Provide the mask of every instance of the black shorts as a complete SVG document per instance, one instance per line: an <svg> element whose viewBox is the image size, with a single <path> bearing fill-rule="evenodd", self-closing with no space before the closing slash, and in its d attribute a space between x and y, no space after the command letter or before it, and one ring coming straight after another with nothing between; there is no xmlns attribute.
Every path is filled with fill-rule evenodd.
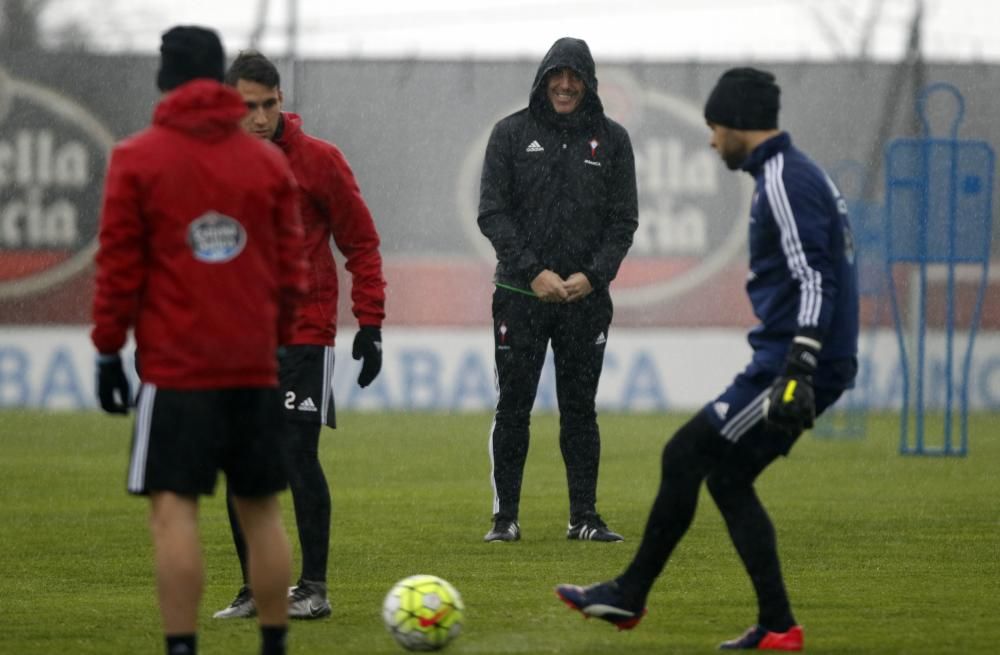
<svg viewBox="0 0 1000 655"><path fill-rule="evenodd" d="M329 346L313 345L291 345L282 347L279 357L279 375L282 400L286 420L324 425L335 428L336 424L333 392L334 348Z"/></svg>
<svg viewBox="0 0 1000 655"><path fill-rule="evenodd" d="M799 435L788 436L783 433L770 431L763 437L766 425L765 416L765 403L776 377L774 371L767 370L756 361L752 361L717 398L706 405L703 410L712 427L729 442L735 444L745 444L763 438L772 442L776 440L780 441L779 454L786 456ZM843 394L845 389L814 387L817 418Z"/></svg>
<svg viewBox="0 0 1000 655"><path fill-rule="evenodd" d="M158 491L169 491L183 495L213 495L218 471L223 471L234 495L246 497L262 497L280 492L288 485L281 449L282 416L278 388L240 388L201 390L180 390L158 389L153 385L143 383L138 397L127 488L131 494L146 495Z"/></svg>

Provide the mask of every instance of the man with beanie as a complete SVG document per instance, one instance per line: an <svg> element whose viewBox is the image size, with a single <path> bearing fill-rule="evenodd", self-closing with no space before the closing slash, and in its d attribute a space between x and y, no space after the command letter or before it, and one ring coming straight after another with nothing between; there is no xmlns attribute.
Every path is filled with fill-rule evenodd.
<svg viewBox="0 0 1000 655"><path fill-rule="evenodd" d="M283 97L277 67L259 52L245 51L238 56L226 73L226 83L236 88L248 110L242 124L245 130L256 137L274 142L285 153L298 183L309 275L306 295L299 307L294 330L280 351L279 372L285 421L281 440L286 461L302 557L302 573L289 595L289 617L313 620L331 615L326 585L331 513L330 491L318 455L321 426L336 427L333 392L334 346L337 329L338 275L331 241L345 258L345 269L351 273L352 311L360 326L353 340L352 356L364 360L357 382L362 388L370 385L382 369L381 327L385 314L385 288L377 229L349 165L339 147L305 133L299 115L282 111ZM252 617L257 611L248 575L246 546L233 504L229 503L230 522L244 583L230 605L214 614L215 618Z"/></svg>
<svg viewBox="0 0 1000 655"><path fill-rule="evenodd" d="M720 645L721 649L802 650L804 633L793 616L780 569L774 528L754 489L754 481L769 464L788 453L801 433L853 383L857 370L858 300L853 248L845 202L826 173L792 144L790 136L778 129L779 89L772 74L750 68L735 68L722 75L705 104L704 115L711 133L711 143L730 170L746 170L755 180L749 227L750 273L746 288L759 324L748 334L754 357L728 387L674 434L663 450L660 484L639 549L625 571L613 580L584 587L560 584L555 591L571 607L629 630L645 615L647 594L692 521L703 480L726 523L731 538L751 580L758 600L758 621L741 636Z"/></svg>
<svg viewBox="0 0 1000 655"><path fill-rule="evenodd" d="M275 149L246 134L239 126L246 109L238 93L223 85L224 56L221 42L212 30L187 26L173 28L163 35L157 84L164 95L155 110L152 126L115 146L109 162L100 221L92 338L98 353L98 396L104 411L126 415L132 398L119 353L132 326L143 364L127 481L128 493L149 496L158 596L168 655L195 654L197 613L203 585L203 567L198 534L198 497L213 494L218 471L224 471L251 554L249 575L256 591L264 655L284 655L287 629L287 587L291 574L291 555L276 495L287 486L279 441L281 421L275 353L291 332L296 301L304 289L305 273L296 184L286 159Z"/></svg>
<svg viewBox="0 0 1000 655"><path fill-rule="evenodd" d="M510 542L520 540L519 507L522 480L529 443L530 417L549 342L553 350L560 424L559 438L569 489L568 539L608 542L622 541L622 536L610 530L595 508L601 442L594 405L613 311L609 287L630 247L639 221L633 149L626 129L606 116L598 92L594 61L585 41L564 37L556 41L540 63L530 94L529 106L497 122L488 141L482 173L478 225L496 251L497 261L492 308L498 402L489 440L493 497L492 527L483 539L488 542Z"/></svg>

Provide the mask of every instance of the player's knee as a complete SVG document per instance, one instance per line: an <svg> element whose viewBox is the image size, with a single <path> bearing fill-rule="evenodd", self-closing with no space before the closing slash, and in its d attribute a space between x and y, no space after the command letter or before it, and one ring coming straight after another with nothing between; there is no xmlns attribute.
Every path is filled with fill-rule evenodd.
<svg viewBox="0 0 1000 655"><path fill-rule="evenodd" d="M510 408L498 409L495 420L498 425L501 425L508 429L527 429L530 425L530 417L531 407L527 405L527 408Z"/></svg>
<svg viewBox="0 0 1000 655"><path fill-rule="evenodd" d="M326 480L318 457L312 456L307 453L300 453L295 457L289 458L287 465L287 473L289 484L293 491L301 490L314 491L320 487L326 487Z"/></svg>
<svg viewBox="0 0 1000 655"><path fill-rule="evenodd" d="M589 439L597 438L599 434L599 429L595 412L574 412L568 413L564 412L560 414L560 433L566 435L582 435L582 438Z"/></svg>
<svg viewBox="0 0 1000 655"><path fill-rule="evenodd" d="M750 483L727 471L714 471L706 478L706 485L713 499L718 507L723 510L734 502L748 493Z"/></svg>

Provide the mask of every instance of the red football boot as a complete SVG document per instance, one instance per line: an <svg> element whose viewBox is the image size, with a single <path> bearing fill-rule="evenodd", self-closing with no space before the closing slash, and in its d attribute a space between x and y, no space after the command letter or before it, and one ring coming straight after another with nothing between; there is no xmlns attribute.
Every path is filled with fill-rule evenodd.
<svg viewBox="0 0 1000 655"><path fill-rule="evenodd" d="M725 650L764 650L797 651L803 650L804 643L803 628L797 625L784 632L771 632L760 626L756 625L748 629L744 634L737 638L720 644L719 648Z"/></svg>

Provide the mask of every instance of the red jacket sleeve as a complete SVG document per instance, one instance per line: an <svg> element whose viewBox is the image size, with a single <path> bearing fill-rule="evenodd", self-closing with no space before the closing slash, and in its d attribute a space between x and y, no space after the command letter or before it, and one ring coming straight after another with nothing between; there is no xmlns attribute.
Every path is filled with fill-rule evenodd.
<svg viewBox="0 0 1000 655"><path fill-rule="evenodd" d="M329 204L330 225L335 244L345 258L345 269L352 274L351 296L353 313L361 326L381 327L385 314L385 291L386 283L383 276L382 259L379 251L380 239L370 212L363 198L357 181L346 159L340 150L335 147L330 150L332 158L329 182L332 198Z"/></svg>
<svg viewBox="0 0 1000 655"><path fill-rule="evenodd" d="M139 198L139 185L137 176L123 151L117 147L112 153L106 178L99 230L99 246L96 256L96 286L92 312L94 325L91 335L92 341L99 353L113 353L119 351L126 341L128 329L134 324L140 296L146 277L146 254L144 250L144 229Z"/></svg>
<svg viewBox="0 0 1000 655"><path fill-rule="evenodd" d="M278 333L279 343L283 344L291 342L297 305L307 288L307 270L304 243L304 232L300 216L297 186L291 170L286 166L286 174L276 199L276 237L278 252L279 275L278 280L280 292Z"/></svg>

